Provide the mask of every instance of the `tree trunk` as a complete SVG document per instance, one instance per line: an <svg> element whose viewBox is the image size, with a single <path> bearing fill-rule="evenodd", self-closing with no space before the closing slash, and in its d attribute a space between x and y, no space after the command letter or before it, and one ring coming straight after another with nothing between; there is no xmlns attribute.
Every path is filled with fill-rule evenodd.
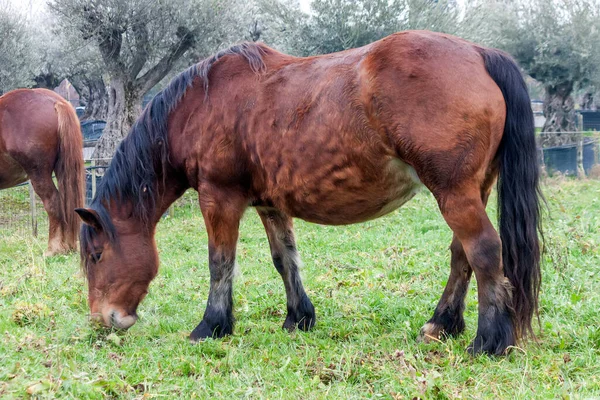
<svg viewBox="0 0 600 400"><path fill-rule="evenodd" d="M41 73L33 78L35 82L34 88L43 88L47 89L52 90L60 84L61 80L52 71L47 73Z"/></svg>
<svg viewBox="0 0 600 400"><path fill-rule="evenodd" d="M569 132L573 132L577 130L576 123L576 114L574 110L574 100L571 95L573 88L573 82L566 82L556 86L545 86L544 115L546 118L542 131L550 134L542 135L541 140L542 147L556 146L575 142L574 136Z"/></svg>
<svg viewBox="0 0 600 400"><path fill-rule="evenodd" d="M147 27L143 21L137 21L132 26L138 44L137 49L131 65L126 65L120 55L124 31L115 29L106 29L99 37L99 49L107 68L110 79L108 94L108 107L107 122L102 136L96 145L92 158L96 160L96 165L103 167L108 164L120 142L126 135L141 112L141 102L143 95L162 80L171 69L176 61L182 57L186 51L195 44L195 33L183 26L178 26L176 34L178 40L171 44L165 55L142 75L138 76L143 69L148 60L147 42L148 38L148 32Z"/></svg>
<svg viewBox="0 0 600 400"><path fill-rule="evenodd" d="M96 145L92 158L97 160L95 165L104 166L108 164L121 140L125 137L138 116L141 112L141 100L143 95L140 90L135 88L132 82L124 76L121 76L112 78L108 89L108 105L107 122L102 136Z"/></svg>
<svg viewBox="0 0 600 400"><path fill-rule="evenodd" d="M86 108L81 120L104 120L107 118L108 106L108 93L103 79L101 77L97 78L86 79L85 84L87 93L85 97L86 103Z"/></svg>
<svg viewBox="0 0 600 400"><path fill-rule="evenodd" d="M593 90L588 90L582 95L580 104L580 108L584 110L590 110L595 111L600 108L600 92L597 93Z"/></svg>

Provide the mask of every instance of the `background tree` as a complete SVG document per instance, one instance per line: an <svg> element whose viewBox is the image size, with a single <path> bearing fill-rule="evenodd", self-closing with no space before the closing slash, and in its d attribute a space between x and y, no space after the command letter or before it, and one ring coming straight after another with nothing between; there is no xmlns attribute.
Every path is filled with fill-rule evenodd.
<svg viewBox="0 0 600 400"><path fill-rule="evenodd" d="M48 48L49 54L45 57L49 60L53 60L57 78L61 80L65 78L74 86L80 97L80 102L86 109L81 117L82 120L106 120L108 113L108 92L105 81L105 74L101 57L97 47L92 43L83 41L70 30L54 29L52 35L54 44Z"/></svg>
<svg viewBox="0 0 600 400"><path fill-rule="evenodd" d="M543 84L545 92L544 105L544 113L546 120L543 128L543 132L571 132L577 130L575 109L574 90L587 87L595 81L599 70L600 30L600 3L595 0L556 0L549 2L542 0L520 2L513 4L503 24L499 25L500 29L499 36L503 38L501 46L513 55L530 76ZM570 135L549 135L544 138L544 145L557 145L571 140Z"/></svg>
<svg viewBox="0 0 600 400"><path fill-rule="evenodd" d="M196 52L205 55L243 36L235 23L236 7L243 7L234 2L221 0L160 0L149 2L145 0L51 0L49 4L64 30L72 29L82 43L92 43L97 49L101 61L100 66L107 76L108 94L107 127L95 150L94 157L102 159L111 157L117 145L126 134L140 112L142 96L160 82L189 50L195 48Z"/></svg>
<svg viewBox="0 0 600 400"><path fill-rule="evenodd" d="M16 88L30 86L33 84L31 71L33 67L37 62L35 54L32 50L33 39L31 35L31 30L28 21L7 2L0 0L0 94Z"/></svg>
<svg viewBox="0 0 600 400"><path fill-rule="evenodd" d="M261 40L281 51L300 56L312 54L306 49L307 43L306 39L310 34L308 27L308 21L309 15L302 11L298 0L256 0L252 5L249 12L249 22L257 22L261 28Z"/></svg>
<svg viewBox="0 0 600 400"><path fill-rule="evenodd" d="M460 10L454 0L357 0L353 1L341 0L312 0L310 14L303 13L296 0L258 0L258 10L266 27L264 40L275 45L282 45L282 49L301 56L334 52L365 45L395 32L410 29L424 29L457 34L460 24Z"/></svg>

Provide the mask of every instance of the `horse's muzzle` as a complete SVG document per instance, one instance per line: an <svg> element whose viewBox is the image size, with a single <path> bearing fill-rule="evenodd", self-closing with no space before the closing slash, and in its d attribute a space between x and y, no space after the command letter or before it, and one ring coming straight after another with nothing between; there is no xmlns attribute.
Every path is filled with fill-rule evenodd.
<svg viewBox="0 0 600 400"><path fill-rule="evenodd" d="M94 322L98 323L106 327L126 330L132 326L137 322L138 316L134 314L135 315L122 315L119 311L112 309L105 313L93 313L90 318Z"/></svg>
<svg viewBox="0 0 600 400"><path fill-rule="evenodd" d="M137 315L128 315L122 316L121 313L115 310L112 310L109 315L110 315L110 325L115 328L119 329L123 329L125 330L129 328L135 324L138 318Z"/></svg>

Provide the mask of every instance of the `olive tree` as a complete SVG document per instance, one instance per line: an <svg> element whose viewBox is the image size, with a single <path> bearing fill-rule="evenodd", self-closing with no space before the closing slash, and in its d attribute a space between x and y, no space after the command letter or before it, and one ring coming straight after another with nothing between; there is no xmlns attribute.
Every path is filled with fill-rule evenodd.
<svg viewBox="0 0 600 400"><path fill-rule="evenodd" d="M92 43L84 41L70 30L55 29L51 34L55 44L48 48L48 54L44 57L48 65L52 65L56 75L61 80L65 78L74 86L80 96L80 100L86 108L81 120L106 120L108 113L108 91L105 80L107 76L98 48Z"/></svg>
<svg viewBox="0 0 600 400"><path fill-rule="evenodd" d="M207 55L225 44L243 37L236 21L235 2L222 0L158 0L154 1L140 0L50 0L49 5L65 31L70 29L79 37L81 42L91 44L96 47L101 68L107 78L108 89L107 126L95 149L94 158L104 159L111 157L120 141L126 134L140 112L143 95L165 78L189 50L195 49L196 53Z"/></svg>
<svg viewBox="0 0 600 400"><path fill-rule="evenodd" d="M32 45L33 39L31 33L30 27L26 19L13 8L7 2L0 0L0 94L19 87L29 86L33 85L31 71L33 67L37 62L35 53L32 50Z"/></svg>
<svg viewBox="0 0 600 400"><path fill-rule="evenodd" d="M544 104L544 113L546 120L543 128L543 132L570 132L576 130L575 102L573 96L575 90L597 84L600 67L600 3L596 0L534 0L517 2L511 6L511 12L499 31L499 36L503 38L501 46L513 55L530 76L543 84L545 93ZM570 140L568 135L550 135L551 141L553 145L565 140Z"/></svg>
<svg viewBox="0 0 600 400"><path fill-rule="evenodd" d="M307 55L329 53L365 45L397 31L409 29L425 29L452 33L456 33L459 26L460 13L456 2L451 0L328 0L312 0L310 14L302 12L296 0L258 0L259 14L266 27L264 38L266 42L283 45L284 49L298 55Z"/></svg>

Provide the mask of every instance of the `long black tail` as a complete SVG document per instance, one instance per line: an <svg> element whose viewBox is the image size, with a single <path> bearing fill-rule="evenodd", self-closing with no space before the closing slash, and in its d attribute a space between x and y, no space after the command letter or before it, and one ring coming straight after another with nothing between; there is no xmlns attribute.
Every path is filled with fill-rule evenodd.
<svg viewBox="0 0 600 400"><path fill-rule="evenodd" d="M499 229L502 242L502 255L505 275L513 286L512 302L515 313L515 325L517 337L533 334L532 325L533 314L538 315L538 299L541 281L540 254L540 243L538 232L542 235L540 204L542 197L539 185L539 168L537 156L533 115L529 96L525 82L518 67L509 55L500 51L491 49L480 49L487 71L502 91L506 105L506 118L503 136L496 156L500 165L498 184L498 201Z"/></svg>

